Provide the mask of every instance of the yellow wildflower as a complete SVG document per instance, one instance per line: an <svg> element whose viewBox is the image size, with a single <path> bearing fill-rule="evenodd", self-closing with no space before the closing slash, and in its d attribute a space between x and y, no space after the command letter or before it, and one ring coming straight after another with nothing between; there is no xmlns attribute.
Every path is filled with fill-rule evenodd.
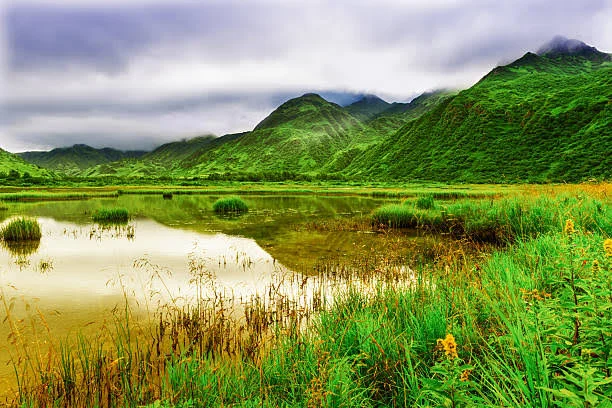
<svg viewBox="0 0 612 408"><path fill-rule="evenodd" d="M570 219L567 219L565 223L564 232L566 235L570 236L574 234L575 232L574 222Z"/></svg>
<svg viewBox="0 0 612 408"><path fill-rule="evenodd" d="M612 239L606 239L604 242L603 246L607 257L612 257Z"/></svg>
<svg viewBox="0 0 612 408"><path fill-rule="evenodd" d="M596 258L592 263L592 270L593 274L598 274L600 270L599 262Z"/></svg>
<svg viewBox="0 0 612 408"><path fill-rule="evenodd" d="M457 345L455 339L453 335L449 333L446 335L445 339L437 339L437 348L444 350L446 356L450 358L450 359L454 359L458 357L457 350Z"/></svg>
<svg viewBox="0 0 612 408"><path fill-rule="evenodd" d="M460 377L460 381L464 382L469 380L469 377L472 371L473 370L467 369L462 372Z"/></svg>

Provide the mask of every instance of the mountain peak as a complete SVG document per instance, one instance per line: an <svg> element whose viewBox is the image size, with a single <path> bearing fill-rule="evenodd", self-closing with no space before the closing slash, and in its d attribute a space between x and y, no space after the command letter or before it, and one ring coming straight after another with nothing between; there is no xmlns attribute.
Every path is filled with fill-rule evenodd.
<svg viewBox="0 0 612 408"><path fill-rule="evenodd" d="M542 56L560 56L564 55L588 57L597 57L607 59L609 59L609 55L601 52L594 47L576 39L569 39L563 36L557 35L550 41L544 45L537 51L537 55Z"/></svg>
<svg viewBox="0 0 612 408"><path fill-rule="evenodd" d="M345 107L348 112L355 117L361 120L367 120L382 112L391 106L390 104L379 97L371 94L367 94L357 101Z"/></svg>

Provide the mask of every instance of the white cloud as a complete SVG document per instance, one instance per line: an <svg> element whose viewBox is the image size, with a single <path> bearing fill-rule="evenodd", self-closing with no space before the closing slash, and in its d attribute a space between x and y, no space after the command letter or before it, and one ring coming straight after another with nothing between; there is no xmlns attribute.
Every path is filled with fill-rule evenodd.
<svg viewBox="0 0 612 408"><path fill-rule="evenodd" d="M17 24L13 19L6 24L20 35L9 41L11 48L1 47L0 59L1 79L6 80L0 96L14 116L0 120L1 145L21 150L36 145L47 147L78 142L94 144L105 134L109 145L132 148L209 132L220 134L251 129L279 102L273 95L312 90L343 90L381 94L402 101L418 92L440 87L466 87L478 80L499 62L516 58L558 34L581 38L604 50L612 50L612 5L601 0L588 0L581 3L561 3L550 0L526 0L491 2L483 0L429 0L333 1L264 0L244 1L92 0L20 0L7 3L24 18L34 12L37 25Z"/></svg>

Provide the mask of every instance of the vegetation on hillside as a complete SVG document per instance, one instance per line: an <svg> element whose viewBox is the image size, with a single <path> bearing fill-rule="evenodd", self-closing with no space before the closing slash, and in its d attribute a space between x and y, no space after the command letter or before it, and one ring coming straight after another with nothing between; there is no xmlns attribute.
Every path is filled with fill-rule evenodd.
<svg viewBox="0 0 612 408"><path fill-rule="evenodd" d="M475 85L446 100L418 119L407 124L399 131L351 163L348 174L370 178L389 179L485 182L528 182L579 181L591 179L610 179L612 175L612 156L610 152L612 135L612 62L564 55L548 57L529 53L520 59L506 66L496 68Z"/></svg>
<svg viewBox="0 0 612 408"><path fill-rule="evenodd" d="M99 164L113 162L128 158L137 158L142 156L147 152L141 151L121 151L110 148L97 149L83 144L77 144L70 147L61 148L57 148L50 151L32 151L17 154L26 161L48 169L60 171L66 174L73 175L81 171Z"/></svg>

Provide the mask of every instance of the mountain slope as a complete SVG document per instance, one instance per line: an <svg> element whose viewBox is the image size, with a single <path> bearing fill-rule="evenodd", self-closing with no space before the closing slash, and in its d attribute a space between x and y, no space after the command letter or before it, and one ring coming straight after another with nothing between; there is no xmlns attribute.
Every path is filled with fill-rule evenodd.
<svg viewBox="0 0 612 408"><path fill-rule="evenodd" d="M70 147L62 148L57 148L50 151L32 151L17 154L22 158L27 161L42 167L63 172L67 174L73 174L90 167L100 164L112 162L128 158L137 158L142 156L147 152L141 151L129 151L125 152L110 148L97 149L83 144L77 144Z"/></svg>
<svg viewBox="0 0 612 408"><path fill-rule="evenodd" d="M374 95L367 95L359 100L345 107L345 109L348 113L362 121L366 121L389 108L391 104Z"/></svg>
<svg viewBox="0 0 612 408"><path fill-rule="evenodd" d="M187 140L172 142L162 145L138 159L126 159L114 162L102 164L84 170L79 175L85 177L94 177L107 176L137 178L142 177L146 178L179 177L186 175L187 169L193 166L188 159L196 153L215 148L222 144L235 139L242 134L234 134L221 137L210 135L202 136Z"/></svg>
<svg viewBox="0 0 612 408"><path fill-rule="evenodd" d="M437 91L427 92L420 95L408 103L391 103L388 108L373 117L367 122L369 126L382 133L386 134L390 134L396 131L406 124L408 121L416 119L442 102L447 98L453 96L458 92L450 90L435 90Z"/></svg>
<svg viewBox="0 0 612 408"><path fill-rule="evenodd" d="M414 179L481 182L527 181L533 182L554 181L579 181L591 178L612 178L612 65L609 55L592 49L588 53L586 44L579 52L560 52L558 46L539 55L529 53L511 64L495 68L473 87L447 99L430 112L413 121L356 160L348 170L348 174L375 178Z"/></svg>
<svg viewBox="0 0 612 408"><path fill-rule="evenodd" d="M315 94L307 94L284 103L257 125L253 131L244 134L213 149L203 149L182 163L193 167L191 174L201 175L216 172L249 172L253 173L276 172L309 173L346 166L346 160L358 154L351 149L360 149L379 138L375 132L352 116L339 106L329 102Z"/></svg>
<svg viewBox="0 0 612 408"><path fill-rule="evenodd" d="M10 153L0 148L0 176L4 177L9 176L9 178L15 178L18 172L19 177L27 176L28 174L33 177L54 177L53 173L36 165L27 162L15 154Z"/></svg>

